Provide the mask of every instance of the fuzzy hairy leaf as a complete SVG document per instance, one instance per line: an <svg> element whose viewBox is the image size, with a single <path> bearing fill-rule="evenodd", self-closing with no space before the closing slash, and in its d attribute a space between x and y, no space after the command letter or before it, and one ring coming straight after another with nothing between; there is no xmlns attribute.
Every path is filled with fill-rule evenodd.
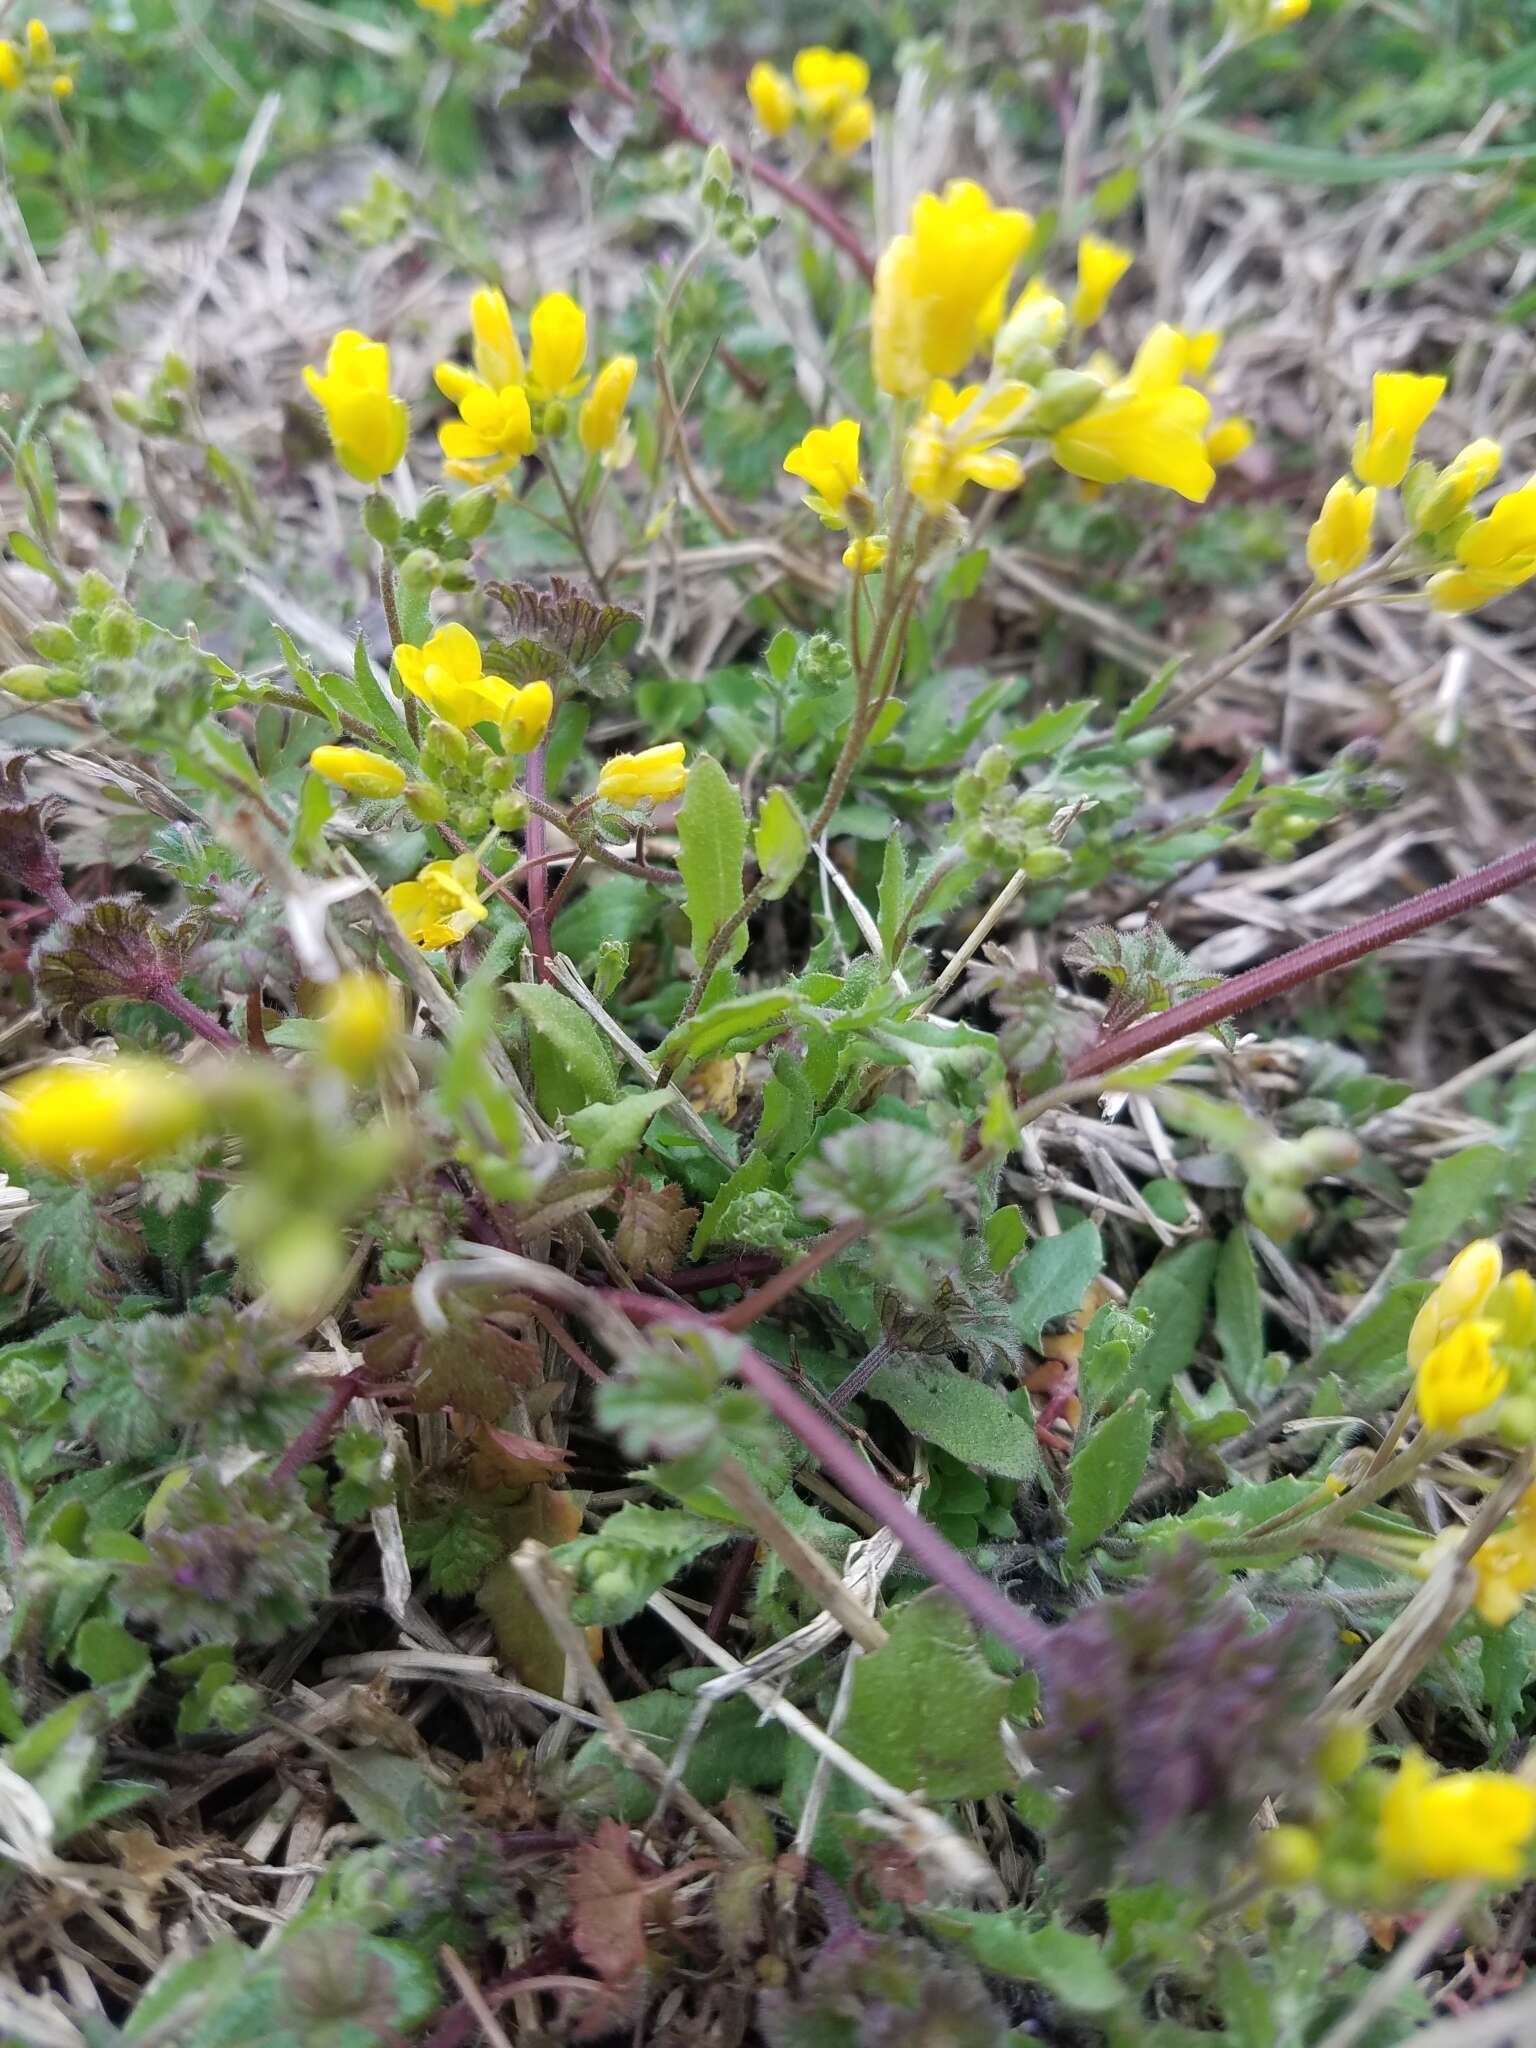
<svg viewBox="0 0 1536 2048"><path fill-rule="evenodd" d="M691 924L693 955L702 962L714 937L743 903L742 870L748 827L739 793L719 763L706 753L692 765L676 821L680 848L676 862L685 884L685 906ZM745 922L734 932L710 988L720 995L728 993L732 978L726 971L743 956L749 938Z"/></svg>
<svg viewBox="0 0 1536 2048"><path fill-rule="evenodd" d="M552 1553L556 1562L576 1579L571 1614L580 1624L616 1625L640 1610L650 1597L705 1551L739 1534L734 1528L679 1509L659 1509L628 1502L606 1518L600 1531L579 1537Z"/></svg>
<svg viewBox="0 0 1536 2048"><path fill-rule="evenodd" d="M963 1463L1021 1483L1041 1476L1042 1463L1033 1423L1013 1411L998 1389L966 1376L944 1360L897 1357L881 1368L870 1382L870 1394L893 1410L915 1437L934 1444Z"/></svg>
<svg viewBox="0 0 1536 2048"><path fill-rule="evenodd" d="M974 1625L950 1596L931 1590L904 1603L890 1615L890 1641L858 1660L842 1739L857 1756L897 1784L937 1800L987 1797L1013 1781L999 1732L1013 1689L1009 1681L994 1674L979 1651Z"/></svg>
<svg viewBox="0 0 1536 2048"><path fill-rule="evenodd" d="M194 934L188 927L171 930L161 925L141 898L125 896L102 898L57 921L38 943L32 958L32 971L40 997L65 1023L76 1027L98 1006L126 1000L152 1000L157 992L180 979Z"/></svg>

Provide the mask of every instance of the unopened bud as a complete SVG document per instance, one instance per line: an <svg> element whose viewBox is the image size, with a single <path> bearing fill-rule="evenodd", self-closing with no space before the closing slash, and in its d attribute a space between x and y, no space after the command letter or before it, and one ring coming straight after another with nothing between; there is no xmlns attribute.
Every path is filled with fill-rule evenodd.
<svg viewBox="0 0 1536 2048"><path fill-rule="evenodd" d="M1321 1862L1321 1849L1317 1838L1310 1829L1294 1824L1282 1824L1264 1832L1259 1841L1259 1861L1265 1876L1274 1884L1285 1887L1308 1883L1316 1874Z"/></svg>
<svg viewBox="0 0 1536 2048"><path fill-rule="evenodd" d="M491 804L491 820L496 829L503 832L519 831L526 824L528 816L528 804L521 792L511 791L497 796Z"/></svg>
<svg viewBox="0 0 1536 2048"><path fill-rule="evenodd" d="M1314 1218L1313 1207L1297 1188L1273 1182L1250 1181L1245 1196L1245 1209L1249 1219L1273 1241L1282 1244L1310 1225Z"/></svg>
<svg viewBox="0 0 1536 2048"><path fill-rule="evenodd" d="M1319 1126L1305 1133L1297 1142L1297 1150L1304 1157L1310 1176L1345 1173L1358 1164L1361 1156L1361 1145L1349 1131L1326 1126Z"/></svg>
<svg viewBox="0 0 1536 2048"><path fill-rule="evenodd" d="M22 664L0 672L0 689L17 698L30 702L46 701L52 694L53 671L38 664Z"/></svg>
<svg viewBox="0 0 1536 2048"><path fill-rule="evenodd" d="M107 578L98 571L90 570L82 575L78 583L76 593L79 606L91 610L99 610L112 602L116 595L115 589Z"/></svg>
<svg viewBox="0 0 1536 2048"><path fill-rule="evenodd" d="M437 580L440 588L450 593L463 593L471 591L476 587L476 580L472 570L465 563L449 562L442 566Z"/></svg>
<svg viewBox="0 0 1536 2048"><path fill-rule="evenodd" d="M561 400L550 400L544 406L542 418L542 432L552 437L564 431L569 422L569 409Z"/></svg>
<svg viewBox="0 0 1536 2048"><path fill-rule="evenodd" d="M1330 1728L1316 1752L1316 1766L1319 1774L1327 1784L1341 1784L1353 1775L1364 1761L1368 1750L1368 1735L1364 1726L1357 1722L1339 1721Z"/></svg>
<svg viewBox="0 0 1536 2048"><path fill-rule="evenodd" d="M1027 852L1021 864L1024 873L1030 881L1044 881L1054 879L1068 870L1073 865L1073 856L1066 848L1054 845L1043 845Z"/></svg>
<svg viewBox="0 0 1536 2048"><path fill-rule="evenodd" d="M418 527L424 530L439 529L450 519L454 504L447 491L438 485L428 491L420 502L416 515Z"/></svg>
<svg viewBox="0 0 1536 2048"><path fill-rule="evenodd" d="M401 529L401 519L398 509L390 499L381 493L374 493L365 499L363 509L363 522L368 535L383 547L390 547L398 540Z"/></svg>
<svg viewBox="0 0 1536 2048"><path fill-rule="evenodd" d="M733 173L729 154L721 143L717 141L711 144L704 157L701 181L701 196L705 205L711 208L718 206L730 189Z"/></svg>
<svg viewBox="0 0 1536 2048"><path fill-rule="evenodd" d="M403 583L416 590L426 590L434 587L441 568L439 557L431 550L419 547L406 556L400 567L400 575Z"/></svg>
<svg viewBox="0 0 1536 2048"><path fill-rule="evenodd" d="M1044 377L1034 397L1017 418L1013 432L1034 436L1050 436L1062 430L1087 414L1103 397L1105 388L1099 379L1087 372L1055 368Z"/></svg>
<svg viewBox="0 0 1536 2048"><path fill-rule="evenodd" d="M422 750L425 757L447 766L462 768L468 764L470 751L468 739L463 731L445 721L435 719L430 722Z"/></svg>
<svg viewBox="0 0 1536 2048"><path fill-rule="evenodd" d="M447 819L449 807L446 795L437 785L429 782L409 783L403 793L405 804L417 821L427 825L440 823Z"/></svg>
<svg viewBox="0 0 1536 2048"><path fill-rule="evenodd" d="M453 505L449 518L450 527L455 537L465 541L476 539L487 530L495 514L497 499L497 493L487 486L472 490L458 499Z"/></svg>
<svg viewBox="0 0 1536 2048"><path fill-rule="evenodd" d="M96 630L97 646L102 653L110 658L125 658L133 653L138 645L139 625L134 613L125 606L115 604L108 607L101 613Z"/></svg>
<svg viewBox="0 0 1536 2048"><path fill-rule="evenodd" d="M45 622L34 630L31 636L32 647L46 660L63 662L74 659L80 651L77 638L67 625L57 622Z"/></svg>
<svg viewBox="0 0 1536 2048"><path fill-rule="evenodd" d="M467 837L478 838L488 830L491 820L489 807L483 801L471 800L459 806L455 819L458 829Z"/></svg>

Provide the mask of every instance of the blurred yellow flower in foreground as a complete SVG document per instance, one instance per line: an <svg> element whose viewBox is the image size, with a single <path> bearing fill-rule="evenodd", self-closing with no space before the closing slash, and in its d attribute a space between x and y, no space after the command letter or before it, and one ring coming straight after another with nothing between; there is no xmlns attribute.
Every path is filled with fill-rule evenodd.
<svg viewBox="0 0 1536 2048"><path fill-rule="evenodd" d="M8 1083L0 1100L0 1136L29 1163L58 1174L87 1176L126 1173L180 1143L196 1129L202 1114L202 1097L189 1077L168 1062L126 1055L109 1062L61 1061L31 1071Z"/></svg>
<svg viewBox="0 0 1536 2048"><path fill-rule="evenodd" d="M1376 1835L1377 1852L1394 1875L1423 1882L1466 1877L1511 1882L1524 1870L1529 1840L1536 1831L1536 1788L1511 1775L1491 1770L1439 1774L1420 1750L1408 1750L1383 1800Z"/></svg>
<svg viewBox="0 0 1536 2048"><path fill-rule="evenodd" d="M985 189L970 180L952 180L941 195L926 191L913 204L908 233L893 238L878 261L872 312L872 362L877 385L897 397L922 395L933 378L952 378L962 372L997 326L1007 282L1032 234L1034 224L1028 213L994 207Z"/></svg>
<svg viewBox="0 0 1536 2048"><path fill-rule="evenodd" d="M1308 563L1320 584L1331 584L1359 566L1369 550L1377 494L1374 488L1357 490L1347 478L1341 478L1329 489L1318 516L1309 531L1306 548Z"/></svg>

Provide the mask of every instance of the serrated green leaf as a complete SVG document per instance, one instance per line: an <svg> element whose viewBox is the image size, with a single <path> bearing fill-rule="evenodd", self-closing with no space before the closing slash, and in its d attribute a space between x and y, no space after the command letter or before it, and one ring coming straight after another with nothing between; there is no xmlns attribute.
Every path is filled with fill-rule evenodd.
<svg viewBox="0 0 1536 2048"><path fill-rule="evenodd" d="M145 1671L149 1663L149 1652L144 1644L118 1622L99 1616L86 1620L76 1633L70 1652L70 1660L94 1686L100 1687L134 1677Z"/></svg>
<svg viewBox="0 0 1536 2048"><path fill-rule="evenodd" d="M719 1001L670 1033L662 1046L662 1057L668 1064L683 1058L702 1060L728 1050L751 1050L783 1030L801 1007L800 997L790 989L773 989Z"/></svg>
<svg viewBox="0 0 1536 2048"><path fill-rule="evenodd" d="M1032 1422L1014 1412L998 1389L967 1376L946 1361L911 1357L891 1360L870 1381L869 1394L891 1408L914 1436L935 1445L966 1464L1003 1477L1025 1482L1040 1476L1041 1456Z"/></svg>
<svg viewBox="0 0 1536 2048"><path fill-rule="evenodd" d="M960 1942L984 1971L1021 1982L1042 1984L1059 2001L1079 2012L1099 2016L1113 2011L1127 2000L1126 1986L1106 1961L1101 1944L1091 1936L1069 1929L1055 1919L1041 1925L1020 1912L988 1913L949 1909L925 1915L929 1927Z"/></svg>
<svg viewBox="0 0 1536 2048"><path fill-rule="evenodd" d="M1071 1462L1071 1488L1067 1504L1068 1558L1075 1562L1116 1525L1131 1503L1150 1454L1154 1428L1154 1414L1144 1391L1138 1388L1097 1426L1075 1452Z"/></svg>
<svg viewBox="0 0 1536 2048"><path fill-rule="evenodd" d="M761 805L754 835L754 849L767 901L777 901L785 895L802 869L810 853L809 832L797 806L787 790L775 786L766 795Z"/></svg>
<svg viewBox="0 0 1536 2048"><path fill-rule="evenodd" d="M679 846L677 865L685 884L685 907L691 923L693 954L702 962L715 936L743 903L742 868L747 839L746 819L738 791L718 762L708 754L700 756L690 769L685 795L676 817ZM749 935L744 922L732 936L712 986L717 998L730 990L732 977L726 972L744 953Z"/></svg>
<svg viewBox="0 0 1536 2048"><path fill-rule="evenodd" d="M854 1670L851 1703L840 1737L855 1755L895 1783L937 1801L986 1797L1014 1782L999 1733L1013 1690L1011 1682L993 1673L979 1649L975 1627L951 1596L933 1589L906 1602L889 1616L890 1639L883 1647L860 1658Z"/></svg>
<svg viewBox="0 0 1536 2048"><path fill-rule="evenodd" d="M575 1579L571 1616L582 1625L615 1626L640 1611L649 1599L698 1556L739 1533L734 1527L678 1508L659 1509L629 1502L606 1517L600 1530L554 1548L552 1558Z"/></svg>

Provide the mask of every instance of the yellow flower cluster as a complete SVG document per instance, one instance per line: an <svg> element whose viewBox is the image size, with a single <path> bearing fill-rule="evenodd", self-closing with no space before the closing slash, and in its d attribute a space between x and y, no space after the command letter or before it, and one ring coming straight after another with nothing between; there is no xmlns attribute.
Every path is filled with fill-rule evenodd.
<svg viewBox="0 0 1536 2048"><path fill-rule="evenodd" d="M824 140L837 155L849 155L867 142L873 127L873 107L866 96L870 72L864 60L852 53L812 45L797 52L789 78L769 62L757 62L748 77L746 90L757 123L769 137L783 137L798 124L816 141Z"/></svg>
<svg viewBox="0 0 1536 2048"><path fill-rule="evenodd" d="M539 435L554 436L563 430L569 418L567 403L593 385L577 416L579 440L586 453L626 460L629 450L622 440L624 414L637 369L636 359L626 355L610 359L592 381L585 368L587 349L586 317L580 306L565 293L550 293L538 301L529 317L529 347L526 360L505 296L498 288L478 290L471 299L472 370L451 362L439 363L434 374L438 389L457 408L458 416L438 429L448 475L476 483L503 475L534 448Z"/></svg>
<svg viewBox="0 0 1536 2048"><path fill-rule="evenodd" d="M1444 1434L1461 1433L1490 1414L1518 1376L1522 1393L1536 1368L1536 1284L1523 1269L1504 1275L1499 1247L1490 1240L1478 1240L1461 1250L1423 1305L1410 1332L1406 1356L1415 1373L1415 1401L1425 1429Z"/></svg>
<svg viewBox="0 0 1536 2048"><path fill-rule="evenodd" d="M1536 1786L1517 1776L1492 1769L1442 1772L1417 1748L1407 1750L1394 1773L1366 1763L1367 1737L1359 1724L1339 1723L1326 1736L1316 1756L1318 1781L1309 1822L1285 1824L1266 1833L1259 1842L1259 1863L1270 1883L1290 1886L1317 1883L1326 1895L1345 1905L1402 1908L1425 1884L1471 1878L1508 1887L1525 1876L1536 1836Z"/></svg>
<svg viewBox="0 0 1536 2048"><path fill-rule="evenodd" d="M1517 1504L1512 1518L1480 1545L1470 1562L1476 1583L1473 1604L1480 1619L1491 1628L1503 1628L1520 1612L1526 1596L1536 1588L1536 1488L1531 1488ZM1426 1576L1446 1553L1458 1549L1466 1533L1457 1525L1446 1530L1426 1547L1419 1568Z"/></svg>
<svg viewBox="0 0 1536 2048"><path fill-rule="evenodd" d="M35 1069L8 1083L0 1100L0 1138L28 1164L63 1176L124 1176L179 1144L196 1131L203 1116L203 1101L195 1082L179 1068L164 1061L125 1055L109 1062L61 1061Z"/></svg>
<svg viewBox="0 0 1536 2048"><path fill-rule="evenodd" d="M1439 565L1429 577L1426 593L1433 607L1452 614L1474 610L1536 577L1536 480L1506 494L1480 519L1468 508L1498 474L1503 454L1498 442L1482 437L1468 444L1443 468L1413 458L1418 434L1447 387L1443 377L1396 371L1378 373L1373 380L1371 417L1357 430L1352 455L1354 479L1342 478L1331 487L1308 536L1308 561L1319 583L1329 585L1359 567L1367 555L1379 491L1400 487L1408 528Z"/></svg>
<svg viewBox="0 0 1536 2048"><path fill-rule="evenodd" d="M473 635L462 625L451 623L438 628L423 646L402 645L395 650L395 660L403 686L448 725L464 732L480 724L497 725L506 751L519 754L532 751L543 739L553 713L554 696L547 681L535 680L519 687L484 671L482 649Z"/></svg>
<svg viewBox="0 0 1536 2048"><path fill-rule="evenodd" d="M26 88L56 100L68 99L74 91L74 78L60 66L52 36L42 19L34 17L27 22L21 45L10 39L0 39L0 91L14 93Z"/></svg>

